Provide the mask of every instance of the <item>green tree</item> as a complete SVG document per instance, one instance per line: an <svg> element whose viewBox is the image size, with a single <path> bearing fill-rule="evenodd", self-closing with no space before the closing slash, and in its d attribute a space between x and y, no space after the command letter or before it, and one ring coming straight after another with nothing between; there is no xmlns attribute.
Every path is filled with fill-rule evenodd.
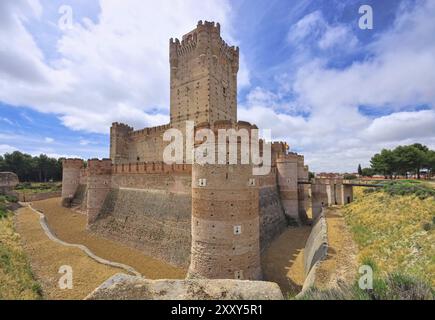
<svg viewBox="0 0 435 320"><path fill-rule="evenodd" d="M379 154L375 154L370 160L371 166L375 173L381 174L385 176L386 177L390 176L388 177L392 178L397 166L397 161L395 155L392 150L384 149Z"/></svg>
<svg viewBox="0 0 435 320"><path fill-rule="evenodd" d="M362 169L362 173L361 175L365 177L372 177L375 173L375 171L371 168L364 168Z"/></svg>
<svg viewBox="0 0 435 320"><path fill-rule="evenodd" d="M358 174L361 175L362 175L362 171L361 164L359 164L358 167Z"/></svg>
<svg viewBox="0 0 435 320"><path fill-rule="evenodd" d="M21 181L45 182L51 180L58 181L62 179L62 166L61 159L50 158L43 154L37 157L32 157L31 155L22 153L18 151L15 151L11 153L7 153L3 156L0 156L0 171L10 171L16 173Z"/></svg>

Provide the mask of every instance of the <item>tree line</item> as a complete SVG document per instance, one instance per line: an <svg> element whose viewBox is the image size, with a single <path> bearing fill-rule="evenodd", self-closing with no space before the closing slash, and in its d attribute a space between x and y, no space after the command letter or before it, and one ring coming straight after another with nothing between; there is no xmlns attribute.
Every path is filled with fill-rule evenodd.
<svg viewBox="0 0 435 320"><path fill-rule="evenodd" d="M394 178L398 176L408 177L410 175L416 175L419 180L422 172L426 172L428 176L432 176L435 170L435 150L431 150L426 146L419 143L416 143L411 145L399 146L393 149L384 149L379 153L375 154L370 161L371 166L368 168L361 168L361 165L358 166L358 173L363 176L372 176L376 174L382 175L386 178Z"/></svg>
<svg viewBox="0 0 435 320"><path fill-rule="evenodd" d="M12 172L16 173L21 183L22 182L39 182L58 181L62 180L62 159L51 158L44 154L37 156L33 156L17 151L0 155L0 172Z"/></svg>

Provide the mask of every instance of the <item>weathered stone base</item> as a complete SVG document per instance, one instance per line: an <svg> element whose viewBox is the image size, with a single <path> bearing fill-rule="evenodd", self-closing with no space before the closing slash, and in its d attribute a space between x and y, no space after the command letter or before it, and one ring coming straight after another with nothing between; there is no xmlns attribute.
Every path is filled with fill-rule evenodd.
<svg viewBox="0 0 435 320"><path fill-rule="evenodd" d="M277 284L272 282L256 281L228 280L152 280L121 274L117 274L105 282L85 299L91 300L283 300L283 295Z"/></svg>

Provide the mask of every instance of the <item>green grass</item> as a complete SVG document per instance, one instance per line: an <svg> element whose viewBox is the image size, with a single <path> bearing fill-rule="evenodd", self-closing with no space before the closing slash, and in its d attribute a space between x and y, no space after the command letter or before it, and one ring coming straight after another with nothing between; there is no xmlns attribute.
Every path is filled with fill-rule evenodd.
<svg viewBox="0 0 435 320"><path fill-rule="evenodd" d="M23 182L25 183L21 183L16 186L15 190L21 193L46 193L51 192L60 191L62 186L60 182L55 182L37 183Z"/></svg>
<svg viewBox="0 0 435 320"><path fill-rule="evenodd" d="M15 231L13 221L13 213L6 209L8 202L3 195L0 199L0 300L25 299L41 299L42 295L41 286L35 281L28 261L20 242L20 237Z"/></svg>

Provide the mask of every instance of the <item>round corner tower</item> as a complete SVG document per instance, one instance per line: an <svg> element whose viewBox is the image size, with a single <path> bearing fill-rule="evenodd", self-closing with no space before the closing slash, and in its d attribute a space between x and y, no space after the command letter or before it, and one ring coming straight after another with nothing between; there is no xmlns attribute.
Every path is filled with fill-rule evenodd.
<svg viewBox="0 0 435 320"><path fill-rule="evenodd" d="M188 277L210 278L251 279L261 279L259 232L259 220L258 189L255 183L255 179L252 175L252 165L204 165L194 164L192 168L192 237L191 260Z"/></svg>
<svg viewBox="0 0 435 320"><path fill-rule="evenodd" d="M111 159L106 159L100 160L96 159L92 159L88 161L88 184L87 205L88 225L95 222L102 207L105 199L111 187L111 176L112 164Z"/></svg>
<svg viewBox="0 0 435 320"><path fill-rule="evenodd" d="M298 198L298 156L292 152L288 154L281 155L276 159L277 175L277 180L280 192L281 202L283 206L284 212L288 220L292 220L299 223Z"/></svg>
<svg viewBox="0 0 435 320"><path fill-rule="evenodd" d="M188 278L233 279L240 279L257 280L262 278L260 259L259 201L259 195L258 182L253 174L253 166L249 164L230 164L192 164L192 232L191 261L188 273Z"/></svg>
<svg viewBox="0 0 435 320"><path fill-rule="evenodd" d="M64 159L62 162L63 171L62 180L62 192L61 196L63 202L68 199L72 199L74 196L80 183L81 170L83 169L84 165L84 161L80 159Z"/></svg>

